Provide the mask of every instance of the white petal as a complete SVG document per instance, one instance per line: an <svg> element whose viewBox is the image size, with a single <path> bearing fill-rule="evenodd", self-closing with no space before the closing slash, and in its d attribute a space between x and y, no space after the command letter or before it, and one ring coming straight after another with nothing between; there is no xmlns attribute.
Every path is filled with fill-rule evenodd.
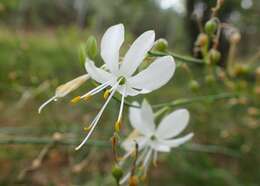
<svg viewBox="0 0 260 186"><path fill-rule="evenodd" d="M144 149L143 148L145 145L147 141L147 139L143 136L137 136L139 137L131 138L130 138L124 141L121 145L126 151L134 151L135 149L136 142L138 145L138 150Z"/></svg>
<svg viewBox="0 0 260 186"><path fill-rule="evenodd" d="M154 117L153 111L151 105L147 102L149 101L143 100L141 108L141 115L143 123L143 126L146 128L147 132L146 134L149 135L152 131L152 133L155 132L155 128Z"/></svg>
<svg viewBox="0 0 260 186"><path fill-rule="evenodd" d="M93 61L87 58L85 64L85 66L86 70L91 78L98 82L102 84L105 83L113 78L114 76L110 73L100 68L96 67Z"/></svg>
<svg viewBox="0 0 260 186"><path fill-rule="evenodd" d="M153 113L149 104L145 101L144 101L141 108L130 107L129 112L129 116L130 122L133 128L137 130L140 133L146 136L148 136L155 131L155 125L153 121ZM137 101L132 104L137 105L138 105Z"/></svg>
<svg viewBox="0 0 260 186"><path fill-rule="evenodd" d="M165 56L157 59L151 65L141 72L134 76L128 79L130 86L137 89L141 89L147 91L144 93L147 93L159 88L165 84L170 80L173 75L175 71L175 64L174 59L170 56Z"/></svg>
<svg viewBox="0 0 260 186"><path fill-rule="evenodd" d="M189 133L191 134L188 134L182 137L174 139L168 140L163 140L163 143L168 146L173 147L177 147L185 143L190 140L193 136L193 133Z"/></svg>
<svg viewBox="0 0 260 186"><path fill-rule="evenodd" d="M148 31L146 32L145 32L135 40L128 51L125 56L122 64L120 68L120 71L122 75L126 76L130 76L132 75L143 60L148 51L152 48L154 42L155 36L155 35L154 31Z"/></svg>
<svg viewBox="0 0 260 186"><path fill-rule="evenodd" d="M188 110L184 109L180 109L173 112L164 118L163 119L158 127L156 132L156 136L160 139L166 139L174 137L181 133L186 127L188 123L189 119L189 114Z"/></svg>
<svg viewBox="0 0 260 186"><path fill-rule="evenodd" d="M150 144L152 148L156 151L165 152L170 152L170 147L167 145L163 143L155 142L154 142Z"/></svg>
<svg viewBox="0 0 260 186"><path fill-rule="evenodd" d="M124 40L124 28L123 24L119 24L109 27L103 36L101 42L101 55L104 61L107 65L108 69L112 72L116 72L118 71L119 59L119 51L122 44Z"/></svg>
<svg viewBox="0 0 260 186"><path fill-rule="evenodd" d="M119 93L122 94L123 94L123 91L126 85L126 88L125 97L130 96L135 96L139 94L144 94L147 92L144 90L139 90L129 87L131 86L127 84L122 86L121 85L117 86L119 87L117 88Z"/></svg>
<svg viewBox="0 0 260 186"><path fill-rule="evenodd" d="M132 87L127 86L126 89L125 93L125 97L130 96L135 96L141 93L140 92L140 91L130 88ZM125 85L121 86L120 84L117 89L118 93L119 92L122 96L125 88Z"/></svg>

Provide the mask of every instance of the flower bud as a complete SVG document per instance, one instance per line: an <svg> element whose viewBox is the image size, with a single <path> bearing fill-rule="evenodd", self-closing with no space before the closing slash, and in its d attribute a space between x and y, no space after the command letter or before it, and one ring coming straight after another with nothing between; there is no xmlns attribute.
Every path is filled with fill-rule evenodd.
<svg viewBox="0 0 260 186"><path fill-rule="evenodd" d="M198 90L200 86L198 82L196 80L192 80L191 82L190 80L189 87L190 87L192 91L197 91Z"/></svg>
<svg viewBox="0 0 260 186"><path fill-rule="evenodd" d="M234 44L237 44L241 39L241 34L237 31L236 31L230 35L229 41Z"/></svg>
<svg viewBox="0 0 260 186"><path fill-rule="evenodd" d="M215 49L211 49L209 52L209 59L211 64L216 64L220 61L221 57L221 53L217 50Z"/></svg>
<svg viewBox="0 0 260 186"><path fill-rule="evenodd" d="M78 53L80 64L84 65L87 54L86 56L86 46L83 44L81 44L79 48L79 52Z"/></svg>
<svg viewBox="0 0 260 186"><path fill-rule="evenodd" d="M98 49L97 48L97 42L95 37L94 36L90 36L87 41L86 44L86 54L88 58L93 59L96 57Z"/></svg>
<svg viewBox="0 0 260 186"><path fill-rule="evenodd" d="M214 76L212 75L207 75L205 79L206 83L208 84L212 84L215 80Z"/></svg>
<svg viewBox="0 0 260 186"><path fill-rule="evenodd" d="M168 47L168 43L166 39L161 38L159 39L156 41L155 40L154 47L153 49L157 51L163 52L167 52L166 51Z"/></svg>
<svg viewBox="0 0 260 186"><path fill-rule="evenodd" d="M116 165L112 168L112 174L115 179L118 184L123 175L123 171L122 168Z"/></svg>
<svg viewBox="0 0 260 186"><path fill-rule="evenodd" d="M236 65L234 71L234 72L236 76L240 76L247 75L250 71L250 66L246 65L244 65L238 64L240 65Z"/></svg>
<svg viewBox="0 0 260 186"><path fill-rule="evenodd" d="M205 46L208 42L208 36L204 33L200 33L197 39L196 44L201 47Z"/></svg>
<svg viewBox="0 0 260 186"><path fill-rule="evenodd" d="M204 27L206 33L210 36L214 34L216 32L218 25L215 19L209 19L211 20L207 21Z"/></svg>

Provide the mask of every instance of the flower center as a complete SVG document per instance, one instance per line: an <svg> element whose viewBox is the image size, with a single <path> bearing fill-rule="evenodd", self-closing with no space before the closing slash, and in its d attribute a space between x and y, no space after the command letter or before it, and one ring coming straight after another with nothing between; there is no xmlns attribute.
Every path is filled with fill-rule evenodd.
<svg viewBox="0 0 260 186"><path fill-rule="evenodd" d="M154 135L153 135L149 138L153 141L157 140L156 139L156 136Z"/></svg>
<svg viewBox="0 0 260 186"><path fill-rule="evenodd" d="M124 85L126 82L126 78L122 76L120 76L120 78L119 76L117 80L119 83L119 85Z"/></svg>

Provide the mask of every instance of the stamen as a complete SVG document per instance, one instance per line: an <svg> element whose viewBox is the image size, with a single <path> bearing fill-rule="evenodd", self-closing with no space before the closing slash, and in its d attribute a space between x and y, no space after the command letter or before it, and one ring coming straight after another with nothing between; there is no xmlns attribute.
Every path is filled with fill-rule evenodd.
<svg viewBox="0 0 260 186"><path fill-rule="evenodd" d="M103 113L106 107L114 94L117 89L118 83L117 83L112 87L112 91L108 98L104 104L99 112L90 125L91 127L90 131L89 132L82 142L75 148L75 150L79 150L87 141L89 137L90 137L94 130L97 125L97 124Z"/></svg>
<svg viewBox="0 0 260 186"><path fill-rule="evenodd" d="M157 163L158 152L156 151L154 151L153 162L154 167L157 167L158 164Z"/></svg>
<svg viewBox="0 0 260 186"><path fill-rule="evenodd" d="M115 130L117 133L121 131L120 130L122 125L122 116L124 104L125 92L126 92L126 88L125 86L122 94L122 97L120 107L118 118L115 124Z"/></svg>
<svg viewBox="0 0 260 186"><path fill-rule="evenodd" d="M111 81L108 81L96 87L88 92L82 96L80 97L82 98L86 97L90 95L92 95L92 96L98 93L107 87L108 87Z"/></svg>
<svg viewBox="0 0 260 186"><path fill-rule="evenodd" d="M145 156L147 153L149 149L147 148L146 147L138 158L136 162L136 166L137 166L142 162L145 157ZM131 176L131 172L130 171L120 180L120 184L122 184L126 182L129 178ZM134 152L132 151L131 151L125 156L127 156L126 158ZM123 165L121 163L121 161L119 165Z"/></svg>
<svg viewBox="0 0 260 186"><path fill-rule="evenodd" d="M110 93L110 90L107 89L104 93L103 95L104 99L107 99Z"/></svg>
<svg viewBox="0 0 260 186"><path fill-rule="evenodd" d="M70 102L71 104L75 104L79 102L81 99L81 97L79 96L77 96L73 98Z"/></svg>
<svg viewBox="0 0 260 186"><path fill-rule="evenodd" d="M126 182L129 178L131 176L131 172L130 171L120 180L120 184L122 184Z"/></svg>
<svg viewBox="0 0 260 186"><path fill-rule="evenodd" d="M120 119L118 120L117 120L114 126L115 132L119 133L122 125L122 120Z"/></svg>
<svg viewBox="0 0 260 186"><path fill-rule="evenodd" d="M89 101L91 99L92 95L85 95L87 96L83 97L84 101Z"/></svg>
<svg viewBox="0 0 260 186"><path fill-rule="evenodd" d="M89 131L91 129L92 125L87 126L89 127L84 127L84 131Z"/></svg>
<svg viewBox="0 0 260 186"><path fill-rule="evenodd" d="M152 153L152 149L151 149L147 152L147 156L146 154L144 161L143 162L144 171L144 175L147 175L148 168L149 166Z"/></svg>

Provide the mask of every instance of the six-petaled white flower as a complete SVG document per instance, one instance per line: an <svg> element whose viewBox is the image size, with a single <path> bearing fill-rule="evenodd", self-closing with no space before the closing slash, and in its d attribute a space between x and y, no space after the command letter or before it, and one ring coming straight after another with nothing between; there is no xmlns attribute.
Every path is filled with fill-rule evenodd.
<svg viewBox="0 0 260 186"><path fill-rule="evenodd" d="M138 145L138 149L140 153L137 160L137 165L141 164L144 169L144 173L146 174L148 168L152 158L156 162L158 152L170 152L171 148L175 148L191 139L193 137L193 133L190 133L182 137L174 138L182 132L186 127L188 123L189 119L189 112L185 109L179 109L175 111L164 117L158 126L156 127L154 119L155 119L151 106L149 105L147 101L143 101L141 108L137 108L131 107L129 115L130 122L135 131L122 143L122 147L127 151L120 164L122 165L128 156L134 152L136 142ZM130 174L129 172L121 181L122 184L129 178ZM134 105L139 106L135 101Z"/></svg>
<svg viewBox="0 0 260 186"><path fill-rule="evenodd" d="M94 62L87 58L85 64L86 72L87 70L89 76L100 84L100 85L87 93L75 99L87 99L97 93L109 87L106 101L99 112L91 123L89 127L88 126L89 131L87 135L80 145L75 149L77 150L83 146L92 133L102 115L102 114L115 92L119 92L122 96L117 122L118 124L121 121L125 97L148 93L159 88L168 82L174 74L175 68L175 64L174 59L170 56L166 56L158 58L144 70L136 74L135 73L138 67L142 62L146 56L148 51L153 47L155 36L154 31L147 31L145 32L135 40L125 55L122 60L120 60L119 51L124 39L124 28L123 24L118 24L107 29L101 40L101 56L105 63L105 69L104 66L99 68L95 66Z"/></svg>

